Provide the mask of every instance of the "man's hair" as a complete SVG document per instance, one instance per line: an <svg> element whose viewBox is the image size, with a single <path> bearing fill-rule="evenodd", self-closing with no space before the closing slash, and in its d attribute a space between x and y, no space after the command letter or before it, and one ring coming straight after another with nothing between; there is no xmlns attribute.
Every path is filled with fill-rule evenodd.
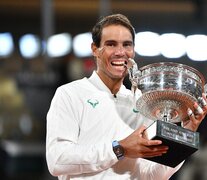
<svg viewBox="0 0 207 180"><path fill-rule="evenodd" d="M134 28L131 23L127 17L121 14L114 14L112 15L106 16L99 19L99 20L95 25L92 30L92 39L94 44L98 47L100 47L100 44L102 33L103 28L110 25L121 25L125 27L129 30L131 34L133 39L133 44L134 42L135 36L135 32Z"/></svg>

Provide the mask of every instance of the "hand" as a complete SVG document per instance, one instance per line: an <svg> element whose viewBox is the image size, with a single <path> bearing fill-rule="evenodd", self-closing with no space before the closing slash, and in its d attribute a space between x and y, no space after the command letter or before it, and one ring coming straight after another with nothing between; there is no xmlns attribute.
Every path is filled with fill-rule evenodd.
<svg viewBox="0 0 207 180"><path fill-rule="evenodd" d="M118 142L121 144L124 149L125 153L125 157L134 158L147 158L156 156L160 156L168 151L168 147L160 144L162 144L162 141L158 140L148 140L144 134L144 130L147 128L144 126L141 127L133 132L133 133L126 138Z"/></svg>
<svg viewBox="0 0 207 180"><path fill-rule="evenodd" d="M200 124L205 117L207 113L207 99L205 94L202 95L202 99L201 101L202 107L199 106L198 103L195 103L194 106L195 111L194 112L190 109L188 109L188 113L187 111L189 118L190 119L184 122L183 123L183 127L190 130L195 131L197 130Z"/></svg>

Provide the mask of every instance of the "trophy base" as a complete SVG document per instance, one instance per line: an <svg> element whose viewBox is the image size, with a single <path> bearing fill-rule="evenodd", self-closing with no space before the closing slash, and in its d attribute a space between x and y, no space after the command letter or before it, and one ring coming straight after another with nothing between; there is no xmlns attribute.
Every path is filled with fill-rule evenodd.
<svg viewBox="0 0 207 180"><path fill-rule="evenodd" d="M159 120L156 120L145 130L149 139L160 140L164 143L162 144L165 145L169 147L167 153L160 156L149 158L145 158L147 159L167 166L174 167L176 166L196 151L198 150L199 146L199 133L188 130L174 124L167 122Z"/></svg>

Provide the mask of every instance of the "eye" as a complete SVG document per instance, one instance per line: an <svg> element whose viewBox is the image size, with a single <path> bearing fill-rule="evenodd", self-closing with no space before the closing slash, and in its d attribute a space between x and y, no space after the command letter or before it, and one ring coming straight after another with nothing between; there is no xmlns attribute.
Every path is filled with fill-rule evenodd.
<svg viewBox="0 0 207 180"><path fill-rule="evenodd" d="M116 45L116 43L114 42L107 42L105 45L105 46L110 47L115 47Z"/></svg>
<svg viewBox="0 0 207 180"><path fill-rule="evenodd" d="M133 43L131 42L126 42L122 45L126 48L132 48L133 47Z"/></svg>

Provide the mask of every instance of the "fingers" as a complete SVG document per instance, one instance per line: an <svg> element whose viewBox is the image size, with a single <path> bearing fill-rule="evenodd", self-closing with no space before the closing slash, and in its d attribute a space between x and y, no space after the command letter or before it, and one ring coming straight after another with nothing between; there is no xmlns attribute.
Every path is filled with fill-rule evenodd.
<svg viewBox="0 0 207 180"><path fill-rule="evenodd" d="M202 120L205 116L207 113L207 99L205 94L202 94L202 97L198 98L198 103L195 103L194 105L195 111L195 115L197 115L196 118ZM198 104L199 102L199 106Z"/></svg>
<svg viewBox="0 0 207 180"><path fill-rule="evenodd" d="M204 112L202 108L200 108L202 107L197 104L199 103L195 103L194 105L195 111L195 115L202 115Z"/></svg>
<svg viewBox="0 0 207 180"><path fill-rule="evenodd" d="M187 113L189 117L194 116L193 111L189 108L188 107Z"/></svg>
<svg viewBox="0 0 207 180"><path fill-rule="evenodd" d="M158 145L162 144L162 141L158 140L148 140L146 130L145 132L146 128L145 126L141 126L138 130L137 132L137 136L143 138L141 140L142 144L146 145L147 146Z"/></svg>
<svg viewBox="0 0 207 180"><path fill-rule="evenodd" d="M207 113L207 100L205 94L202 94L202 97L199 98L197 103L196 101L193 106L194 107L194 111L191 110L193 109L188 108L187 113L189 118L190 119L182 123L183 127L184 127L193 131L196 131L198 128L200 124L206 115Z"/></svg>
<svg viewBox="0 0 207 180"><path fill-rule="evenodd" d="M167 153L168 147L160 144L162 144L162 141L156 140L145 140L145 139L141 142L140 142L138 146L139 146L139 150L138 150L141 157L145 157L160 156L163 154Z"/></svg>
<svg viewBox="0 0 207 180"><path fill-rule="evenodd" d="M198 101L201 107L205 110L207 109L207 99L205 94L203 94L201 98L200 96L198 99Z"/></svg>
<svg viewBox="0 0 207 180"><path fill-rule="evenodd" d="M146 129L146 128L144 125L136 130L129 136L125 139L121 141L123 148L124 146L125 152L125 156L128 157L134 158L141 157L147 157L160 156L168 151L168 147L162 145L162 141L158 140L149 140L145 137L144 133Z"/></svg>
<svg viewBox="0 0 207 180"><path fill-rule="evenodd" d="M201 95L203 96L198 98L198 104L196 101L193 106L194 106L195 111L194 112L189 108L188 107L187 113L190 119L191 119L195 118L200 119L199 117L203 117L207 112L207 99L205 94L203 94Z"/></svg>
<svg viewBox="0 0 207 180"><path fill-rule="evenodd" d="M163 145L162 146L162 141L160 140L149 140L147 137L146 139L147 135L147 134L145 130L146 129L145 127L144 131L140 132L142 135L138 140L140 144L141 148L142 147L139 152L142 157L149 157L160 156L166 153L167 153L168 147Z"/></svg>
<svg viewBox="0 0 207 180"><path fill-rule="evenodd" d="M189 117L190 120L195 124L197 124L197 121L201 121L203 116L204 111L203 110L198 104L199 103L195 103L194 106L194 110L195 108L194 112L189 108L188 107L187 113Z"/></svg>
<svg viewBox="0 0 207 180"><path fill-rule="evenodd" d="M143 139L142 144L146 146L157 146L162 144L162 141L160 140L153 140Z"/></svg>
<svg viewBox="0 0 207 180"><path fill-rule="evenodd" d="M204 111L207 113L207 94L204 94L203 92L202 96L201 105Z"/></svg>
<svg viewBox="0 0 207 180"><path fill-rule="evenodd" d="M142 139L138 140L144 145L146 146L150 146L161 145L162 143L162 141L158 140L149 140L148 137L146 130L145 132L146 128L147 127L143 126L140 128L139 129L138 133L140 138Z"/></svg>
<svg viewBox="0 0 207 180"><path fill-rule="evenodd" d="M166 146L162 145L162 141L158 140L148 140L141 137L139 140L139 144L136 144L140 147L136 150L138 150L139 157L149 157L160 156L166 153L167 153L167 152L169 148Z"/></svg>
<svg viewBox="0 0 207 180"><path fill-rule="evenodd" d="M138 130L138 132L137 132L140 137L142 137L144 133L144 132L146 129L146 127L145 126L141 126Z"/></svg>
<svg viewBox="0 0 207 180"><path fill-rule="evenodd" d="M164 154L166 154L169 148L166 146L162 146L164 147L157 147L151 148L147 150L143 150L142 153L140 153L142 157L149 158L149 157L162 156Z"/></svg>

